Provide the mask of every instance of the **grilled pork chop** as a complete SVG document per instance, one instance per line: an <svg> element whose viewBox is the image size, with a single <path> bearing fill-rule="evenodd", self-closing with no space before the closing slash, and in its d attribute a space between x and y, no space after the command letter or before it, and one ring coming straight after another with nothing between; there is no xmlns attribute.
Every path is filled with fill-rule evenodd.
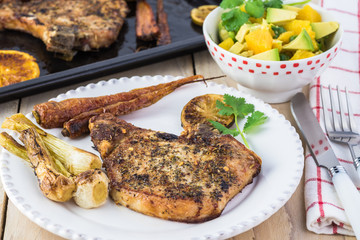
<svg viewBox="0 0 360 240"><path fill-rule="evenodd" d="M10 29L23 31L31 34L44 42L48 51L59 53L67 60L71 60L77 50L86 51L103 47L107 47L113 43L117 38L126 16L129 11L125 0L114 0L110 1L104 0L32 0L28 1L18 0L2 0L0 3L0 29Z"/></svg>
<svg viewBox="0 0 360 240"><path fill-rule="evenodd" d="M180 136L162 132L144 129L135 126L110 114L102 114L91 119L89 125L92 140L96 148L100 153L110 181L110 194L116 204L120 204L141 213L169 220L192 223L203 222L218 217L228 202L248 184L252 182L254 177L260 172L261 160L257 155L235 139L229 135L222 135L216 130L207 125L201 124L185 129Z"/></svg>

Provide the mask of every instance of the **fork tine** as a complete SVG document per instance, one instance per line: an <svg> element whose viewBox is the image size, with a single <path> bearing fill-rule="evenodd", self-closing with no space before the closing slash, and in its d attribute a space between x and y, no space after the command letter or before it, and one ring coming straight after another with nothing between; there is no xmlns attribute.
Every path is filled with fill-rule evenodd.
<svg viewBox="0 0 360 240"><path fill-rule="evenodd" d="M321 103L323 110L324 125L326 133L333 131L334 127L332 125L331 118L330 118L328 110L327 105L325 102L325 96L324 92L325 90L323 85L320 85L320 91Z"/></svg>
<svg viewBox="0 0 360 240"><path fill-rule="evenodd" d="M349 99L347 88L345 87L346 104L349 117L349 123L350 131L358 133L357 132L357 127L355 122L354 119L353 111L352 110Z"/></svg>
<svg viewBox="0 0 360 240"><path fill-rule="evenodd" d="M355 123L353 118L354 116L352 112L351 105L349 98L347 89L345 87L345 101L341 96L341 92L338 85L336 88L337 92L337 100L340 116L337 116L334 93L333 95L331 86L328 87L331 109L332 114L330 114L325 102L326 102L325 94L324 93L326 88L322 85L320 85L320 91L321 103L323 110L324 124L327 135L331 141L345 143L348 145L354 164L355 168L360 178L360 156L359 152L355 152L354 148L359 142L360 136L356 129ZM346 110L349 115L349 121L347 121L346 116ZM341 121L341 126L339 124ZM344 106L346 106L345 110ZM342 129L341 131L340 126Z"/></svg>
<svg viewBox="0 0 360 240"><path fill-rule="evenodd" d="M346 117L345 113L344 108L343 98L341 97L341 93L339 89L339 86L337 86L337 90L338 100L340 116L340 120L342 131L350 131L349 124ZM349 100L347 99L346 98L347 111L349 106L347 101Z"/></svg>
<svg viewBox="0 0 360 240"><path fill-rule="evenodd" d="M337 121L337 117L336 110L335 106L336 106L334 97L330 84L329 87L329 92L331 108L332 116L332 124L334 131L341 131L341 128L339 124L339 121Z"/></svg>

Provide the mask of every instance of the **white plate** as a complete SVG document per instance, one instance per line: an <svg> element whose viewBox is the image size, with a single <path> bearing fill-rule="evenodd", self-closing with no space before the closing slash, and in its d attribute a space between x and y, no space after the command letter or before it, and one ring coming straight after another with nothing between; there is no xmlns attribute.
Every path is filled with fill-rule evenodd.
<svg viewBox="0 0 360 240"><path fill-rule="evenodd" d="M32 170L27 163L6 151L2 151L0 172L5 190L10 199L20 211L37 224L51 232L66 238L75 239L157 239L223 239L231 237L248 230L264 221L284 205L294 192L302 176L304 159L302 145L298 135L295 130L286 119L269 105L246 94L225 86L208 82L206 86L204 83L194 83L181 87L152 106L145 108L123 117L126 120L140 127L180 134L182 130L180 123L180 113L183 106L191 99L196 96L208 93L228 93L232 95L245 97L247 101L254 104L256 109L265 113L270 118L257 133L248 136L248 140L254 151L262 158L263 162L261 173L255 178L253 183L249 185L228 204L221 216L213 220L199 224L187 224L167 221L143 215L121 206L117 206L110 200L103 206L97 209L88 210L80 208L71 201L66 203L54 203L43 196L38 187L37 181ZM110 94L170 81L181 78L170 76L138 77L113 79L82 87L57 96L57 101L72 97L84 97ZM89 136L75 140L65 139L71 143L79 147L95 152ZM60 129L50 129L50 133L64 139L61 135Z"/></svg>

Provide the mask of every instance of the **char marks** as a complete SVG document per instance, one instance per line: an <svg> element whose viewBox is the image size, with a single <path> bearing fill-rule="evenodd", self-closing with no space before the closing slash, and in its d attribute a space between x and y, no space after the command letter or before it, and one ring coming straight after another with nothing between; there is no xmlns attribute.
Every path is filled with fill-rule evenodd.
<svg viewBox="0 0 360 240"><path fill-rule="evenodd" d="M108 113L91 118L89 126L93 143L101 155L110 180L111 195L115 202L145 214L171 220L185 222L201 222L212 219L220 215L228 202L248 184L252 182L253 178L259 173L261 166L261 159L253 152L229 135L222 135L216 130L207 125L197 125L186 128L180 136L162 132L144 129L134 126Z"/></svg>
<svg viewBox="0 0 360 240"><path fill-rule="evenodd" d="M123 25L126 16L129 10L125 1L121 0L108 1L104 0L59 0L55 1L45 0L33 0L24 2L20 0L3 0L0 4L0 28L10 29L23 31L31 34L35 37L40 38L46 46L48 51L59 53L65 60L71 60L78 50L84 51L88 51L110 46L116 39Z"/></svg>

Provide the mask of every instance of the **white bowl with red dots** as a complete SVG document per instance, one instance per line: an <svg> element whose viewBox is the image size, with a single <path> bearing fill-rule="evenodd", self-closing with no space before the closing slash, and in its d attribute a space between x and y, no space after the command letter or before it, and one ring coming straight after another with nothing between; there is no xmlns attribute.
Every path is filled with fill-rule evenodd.
<svg viewBox="0 0 360 240"><path fill-rule="evenodd" d="M229 52L218 46L218 31L217 27L223 10L219 6L209 14L206 18L203 25L203 33L207 47L212 57L223 72L232 79L238 82L238 88L255 96L269 103L280 103L289 101L296 93L302 91L302 88L319 77L328 66L337 54L339 50L342 41L343 31L341 25L337 31L329 44L329 49L322 53L309 58L289 61L270 61L248 58ZM337 21L327 11L315 5L310 5L320 13L322 17L322 21Z"/></svg>

